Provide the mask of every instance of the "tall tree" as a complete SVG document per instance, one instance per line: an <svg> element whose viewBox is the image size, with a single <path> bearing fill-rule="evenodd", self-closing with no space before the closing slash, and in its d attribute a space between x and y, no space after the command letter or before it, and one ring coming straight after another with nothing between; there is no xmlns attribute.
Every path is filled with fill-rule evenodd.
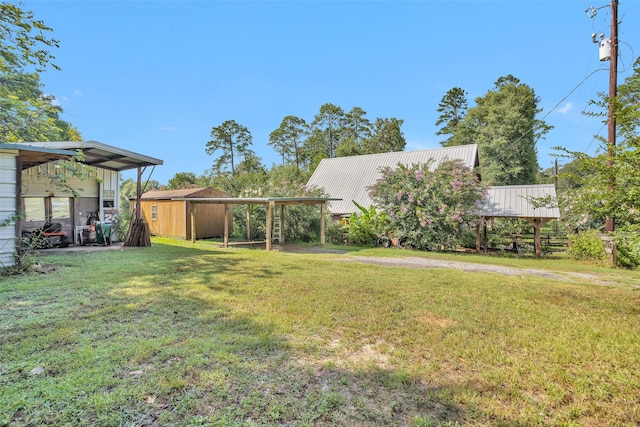
<svg viewBox="0 0 640 427"><path fill-rule="evenodd" d="M342 128L343 128L343 139L345 140L349 138L358 143L365 139L370 138L372 133L372 123L364 116L368 113L359 107L353 107L344 117Z"/></svg>
<svg viewBox="0 0 640 427"><path fill-rule="evenodd" d="M191 188L195 188L198 187L199 183L198 179L193 172L177 172L168 182L166 188L171 190Z"/></svg>
<svg viewBox="0 0 640 427"><path fill-rule="evenodd" d="M0 141L8 142L61 140L81 140L79 132L68 123L58 118L62 110L56 103L54 98L43 93L39 74L49 68L60 69L50 61L54 59L49 49L58 47L58 41L47 36L52 30L41 21L36 19L31 11L22 10L19 6L3 1L0 5Z"/></svg>
<svg viewBox="0 0 640 427"><path fill-rule="evenodd" d="M320 111L315 117L312 126L323 133L324 150L326 154L326 157L335 157L335 152L340 141L343 122L345 114L343 108L330 103L328 103L321 106Z"/></svg>
<svg viewBox="0 0 640 427"><path fill-rule="evenodd" d="M350 137L343 140L339 145L336 151L336 157L343 157L360 155L365 154L363 151L363 146L357 141Z"/></svg>
<svg viewBox="0 0 640 427"><path fill-rule="evenodd" d="M537 140L545 135L552 128L544 122L536 119L536 115L541 111L538 107L539 99L532 88L511 75L497 79L493 90L488 91L485 96L476 98L476 106L469 109L465 117L456 127L449 145L457 145L478 143L482 167L482 177L484 182L491 185L514 185L535 183L539 169L535 144Z"/></svg>
<svg viewBox="0 0 640 427"><path fill-rule="evenodd" d="M391 152L404 150L406 145L406 141L400 127L405 123L402 119L392 118L377 118L374 124L374 128L372 137L363 142L363 152L366 154Z"/></svg>
<svg viewBox="0 0 640 427"><path fill-rule="evenodd" d="M445 147L451 144L453 136L456 132L457 127L464 118L468 109L467 92L459 87L454 87L445 94L440 102L437 110L440 115L435 124L439 126L443 124L445 125L437 131L435 135L451 135L448 139L440 143Z"/></svg>
<svg viewBox="0 0 640 427"><path fill-rule="evenodd" d="M269 141L268 145L272 146L277 153L281 156L282 166L286 165L286 160L290 154L289 146L288 146L284 131L281 126L270 133L269 137Z"/></svg>
<svg viewBox="0 0 640 427"><path fill-rule="evenodd" d="M303 144L305 136L309 133L307 124L304 119L294 116L286 116L283 120L280 127L283 131L284 136L289 148L289 152L292 153L296 167L299 169L302 161L302 157L301 148Z"/></svg>
<svg viewBox="0 0 640 427"><path fill-rule="evenodd" d="M248 129L232 120L227 120L219 126L212 128L211 133L212 139L206 143L206 150L207 154L211 155L218 151L222 152L214 163L214 169L218 171L224 171L227 167L234 176L236 172L236 165L249 150L249 148L252 144L252 136Z"/></svg>
<svg viewBox="0 0 640 427"><path fill-rule="evenodd" d="M595 216L602 221L606 217L615 218L617 228L640 227L640 58L634 63L634 73L625 80L618 88L618 96L611 100L606 94L599 94L601 98L590 103L597 110L586 114L600 116L606 122L608 114L608 104L612 102L617 123L616 145L612 148L606 139L598 136L600 147L595 156L588 156L583 153L565 151L579 161L577 165L578 171L569 176L579 184L564 193L568 199L565 205L570 206L572 211L586 217Z"/></svg>
<svg viewBox="0 0 640 427"><path fill-rule="evenodd" d="M46 37L53 30L45 25L43 21L35 19L33 12L22 10L19 6L6 2L0 2L0 72L23 73L28 66L34 66L36 72L42 72L49 66L60 69L54 64L50 62L55 58L48 49L54 47L59 47L59 42L55 39Z"/></svg>
<svg viewBox="0 0 640 427"><path fill-rule="evenodd" d="M304 136L308 134L307 126L305 120L295 116L286 116L282 121L278 129L271 132L268 144L274 148L277 153L281 156L283 166L293 161L298 169L301 163L301 148Z"/></svg>

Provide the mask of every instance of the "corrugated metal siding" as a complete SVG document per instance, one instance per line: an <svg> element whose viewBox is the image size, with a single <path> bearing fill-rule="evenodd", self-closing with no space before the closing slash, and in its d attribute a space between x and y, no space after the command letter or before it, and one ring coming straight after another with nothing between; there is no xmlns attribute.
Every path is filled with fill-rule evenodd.
<svg viewBox="0 0 640 427"><path fill-rule="evenodd" d="M48 197L52 191L57 197L67 196L72 197L70 193L52 185L50 180L43 174L53 174L57 172L54 164L51 163L27 169L22 172L22 190L23 196L36 197ZM103 180L106 178L111 182L111 171L107 171L98 169L86 180L71 176L67 177L67 183L76 189L81 197L99 197L99 184L96 180L96 178ZM105 172L109 172L108 178Z"/></svg>
<svg viewBox="0 0 640 427"><path fill-rule="evenodd" d="M445 160L461 159L467 167L473 168L478 165L477 144L468 145L426 150L397 152L323 159L317 167L307 185L323 188L330 197L343 199L341 201L329 202L328 209L334 214L347 214L358 210L351 201L354 200L367 209L372 203L367 187L373 186L380 176L380 168L387 167L394 167L400 164L408 165L419 164L424 164L433 159L431 166L432 170Z"/></svg>
<svg viewBox="0 0 640 427"><path fill-rule="evenodd" d="M484 216L489 217L548 218L561 218L558 206L548 207L549 206L536 207L530 201L537 199L539 200L551 197L555 200L556 194L554 186L550 184L544 184L540 185L499 186L489 187L487 198L482 210Z"/></svg>
<svg viewBox="0 0 640 427"><path fill-rule="evenodd" d="M0 150L0 222L12 217L16 211L16 158L18 155L18 150ZM5 226L0 226L0 267L6 267L14 265L15 261L14 257L16 240L16 229L13 222Z"/></svg>

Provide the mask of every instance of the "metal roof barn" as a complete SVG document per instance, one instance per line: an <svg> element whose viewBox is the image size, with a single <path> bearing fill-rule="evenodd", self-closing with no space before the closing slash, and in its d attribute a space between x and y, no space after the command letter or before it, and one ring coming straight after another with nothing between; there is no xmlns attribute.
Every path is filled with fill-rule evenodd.
<svg viewBox="0 0 640 427"><path fill-rule="evenodd" d="M394 167L400 164L408 166L416 164L425 164L431 161L430 170L436 169L444 160L460 160L467 166L472 169L479 166L478 149L477 144L413 151L396 152L322 159L318 166L309 180L307 186L323 188L329 197L341 199L340 201L332 201L328 208L333 215L347 215L358 210L352 201L354 201L367 209L374 203L369 195L369 187L375 184L381 175L380 170L384 167Z"/></svg>

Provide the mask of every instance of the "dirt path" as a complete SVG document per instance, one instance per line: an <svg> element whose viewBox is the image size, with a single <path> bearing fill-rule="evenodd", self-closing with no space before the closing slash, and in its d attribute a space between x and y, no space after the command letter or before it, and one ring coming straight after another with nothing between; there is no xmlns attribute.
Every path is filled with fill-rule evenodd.
<svg viewBox="0 0 640 427"><path fill-rule="evenodd" d="M349 257L335 258L335 261L342 262L354 262L386 266L402 267L419 269L436 268L449 268L472 272L485 272L501 274L509 276L519 276L528 275L562 281L573 282L585 281L602 285L616 286L616 283L601 280L595 275L583 273L565 272L552 272L545 270L526 268L516 268L494 265L465 262L441 260L422 258L394 258L376 257L350 256Z"/></svg>

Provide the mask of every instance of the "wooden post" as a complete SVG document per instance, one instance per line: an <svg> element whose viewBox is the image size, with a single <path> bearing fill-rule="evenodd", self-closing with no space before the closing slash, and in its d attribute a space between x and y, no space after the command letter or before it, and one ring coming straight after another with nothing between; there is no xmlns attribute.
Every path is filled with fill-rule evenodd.
<svg viewBox="0 0 640 427"><path fill-rule="evenodd" d="M142 215L141 214L141 209L140 202L141 204L142 183L141 185L143 171L141 167L138 167L137 170L136 196L135 217L135 219L140 220Z"/></svg>
<svg viewBox="0 0 640 427"><path fill-rule="evenodd" d="M267 205L266 222L266 249L267 251L271 250L272 242L271 243L272 235L272 210L275 202L269 201Z"/></svg>
<svg viewBox="0 0 640 427"><path fill-rule="evenodd" d="M487 226L486 222L483 223L484 243L484 253L487 254L488 252L488 241Z"/></svg>
<svg viewBox="0 0 640 427"><path fill-rule="evenodd" d="M321 244L325 246L325 226L324 213L325 203L321 203L320 206L320 234Z"/></svg>
<svg viewBox="0 0 640 427"><path fill-rule="evenodd" d="M228 249L229 243L229 205L225 203L224 206L224 247Z"/></svg>
<svg viewBox="0 0 640 427"><path fill-rule="evenodd" d="M250 223L251 209L251 205L249 204L247 204L246 209L246 232L247 240L251 241Z"/></svg>
<svg viewBox="0 0 640 427"><path fill-rule="evenodd" d="M481 222L479 221L476 225L476 251L479 253L481 249L481 232L480 234L481 228Z"/></svg>
<svg viewBox="0 0 640 427"><path fill-rule="evenodd" d="M534 249L536 257L540 257L541 253L541 230L540 232L541 227L547 224L551 219L544 218L527 218L528 222L533 225L534 229Z"/></svg>
<svg viewBox="0 0 640 427"><path fill-rule="evenodd" d="M191 235L191 239L192 243L196 242L196 205L190 202L187 202L190 206Z"/></svg>

